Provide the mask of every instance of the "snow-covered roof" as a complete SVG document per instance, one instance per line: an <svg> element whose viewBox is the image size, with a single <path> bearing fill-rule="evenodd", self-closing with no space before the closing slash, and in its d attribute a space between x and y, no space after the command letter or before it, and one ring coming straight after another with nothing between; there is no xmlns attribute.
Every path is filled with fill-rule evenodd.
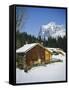
<svg viewBox="0 0 69 90"><path fill-rule="evenodd" d="M47 49L51 52L56 51L57 53L57 48L51 48L47 47Z"/></svg>
<svg viewBox="0 0 69 90"><path fill-rule="evenodd" d="M53 51L58 52L58 53L60 52L64 54L66 53L61 49L59 48L51 48L47 47L48 50L53 53Z"/></svg>
<svg viewBox="0 0 69 90"><path fill-rule="evenodd" d="M37 43L33 43L31 44L26 44L20 48L16 50L16 53L26 53L27 52L31 49L37 45L38 45L47 50L51 53L52 53L50 49L43 47L41 44Z"/></svg>
<svg viewBox="0 0 69 90"><path fill-rule="evenodd" d="M16 50L16 53L24 53L28 51L38 44L39 43L33 43L31 44L26 44L20 48Z"/></svg>

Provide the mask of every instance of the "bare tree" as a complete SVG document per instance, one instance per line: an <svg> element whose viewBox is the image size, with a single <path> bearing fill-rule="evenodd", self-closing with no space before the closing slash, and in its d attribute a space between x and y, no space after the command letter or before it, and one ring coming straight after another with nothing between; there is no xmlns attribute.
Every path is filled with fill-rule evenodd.
<svg viewBox="0 0 69 90"><path fill-rule="evenodd" d="M22 29L25 23L26 17L27 14L26 13L26 8L22 8L24 7L20 8L17 8L16 11L16 32L19 31L21 31L21 27Z"/></svg>

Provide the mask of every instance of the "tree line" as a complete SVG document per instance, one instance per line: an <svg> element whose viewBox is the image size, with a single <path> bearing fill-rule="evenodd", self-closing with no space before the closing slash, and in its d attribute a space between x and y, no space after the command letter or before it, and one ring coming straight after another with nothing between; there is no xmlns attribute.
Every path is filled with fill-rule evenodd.
<svg viewBox="0 0 69 90"><path fill-rule="evenodd" d="M64 50L66 53L66 43L67 39L66 41L66 36L62 37L64 38L58 37L57 39L50 37L49 36L48 40L44 40L46 39L42 40L40 35L39 37L38 35L37 39L35 36L30 35L26 32L21 32L17 31L16 34L16 49L17 49L26 44L26 43L30 44L28 43L43 43L43 46L47 47L56 48L60 48Z"/></svg>

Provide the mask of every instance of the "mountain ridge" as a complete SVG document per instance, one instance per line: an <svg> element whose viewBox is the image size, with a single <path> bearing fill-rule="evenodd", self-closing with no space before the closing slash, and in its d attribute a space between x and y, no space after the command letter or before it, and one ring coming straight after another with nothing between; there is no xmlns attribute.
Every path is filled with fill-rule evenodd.
<svg viewBox="0 0 69 90"><path fill-rule="evenodd" d="M56 38L61 37L62 39L65 35L65 29L63 25L59 25L54 22L51 22L45 25L42 25L39 32L38 36L41 36L41 39L46 39L46 40L50 37L58 39Z"/></svg>

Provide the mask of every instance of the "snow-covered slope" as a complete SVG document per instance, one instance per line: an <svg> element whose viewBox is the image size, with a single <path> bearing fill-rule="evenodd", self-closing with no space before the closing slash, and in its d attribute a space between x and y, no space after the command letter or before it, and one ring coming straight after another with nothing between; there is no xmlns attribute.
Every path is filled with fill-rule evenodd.
<svg viewBox="0 0 69 90"><path fill-rule="evenodd" d="M48 39L48 37L52 37L57 39L58 37L59 36L63 38L65 35L65 29L63 25L58 25L54 22L51 22L46 25L42 25L40 30L39 33L39 37L40 35L43 40L44 38Z"/></svg>
<svg viewBox="0 0 69 90"><path fill-rule="evenodd" d="M65 55L61 57L61 56L58 56L57 55L58 60L59 58L60 57L61 60L62 58L63 62L57 62L45 65L46 66L41 66L35 67L28 71L28 73L25 73L24 70L16 69L16 83L25 83L38 82L47 82L51 81L49 82L54 81L62 81L66 80L66 56ZM55 58L56 58L56 56L52 56Z"/></svg>

